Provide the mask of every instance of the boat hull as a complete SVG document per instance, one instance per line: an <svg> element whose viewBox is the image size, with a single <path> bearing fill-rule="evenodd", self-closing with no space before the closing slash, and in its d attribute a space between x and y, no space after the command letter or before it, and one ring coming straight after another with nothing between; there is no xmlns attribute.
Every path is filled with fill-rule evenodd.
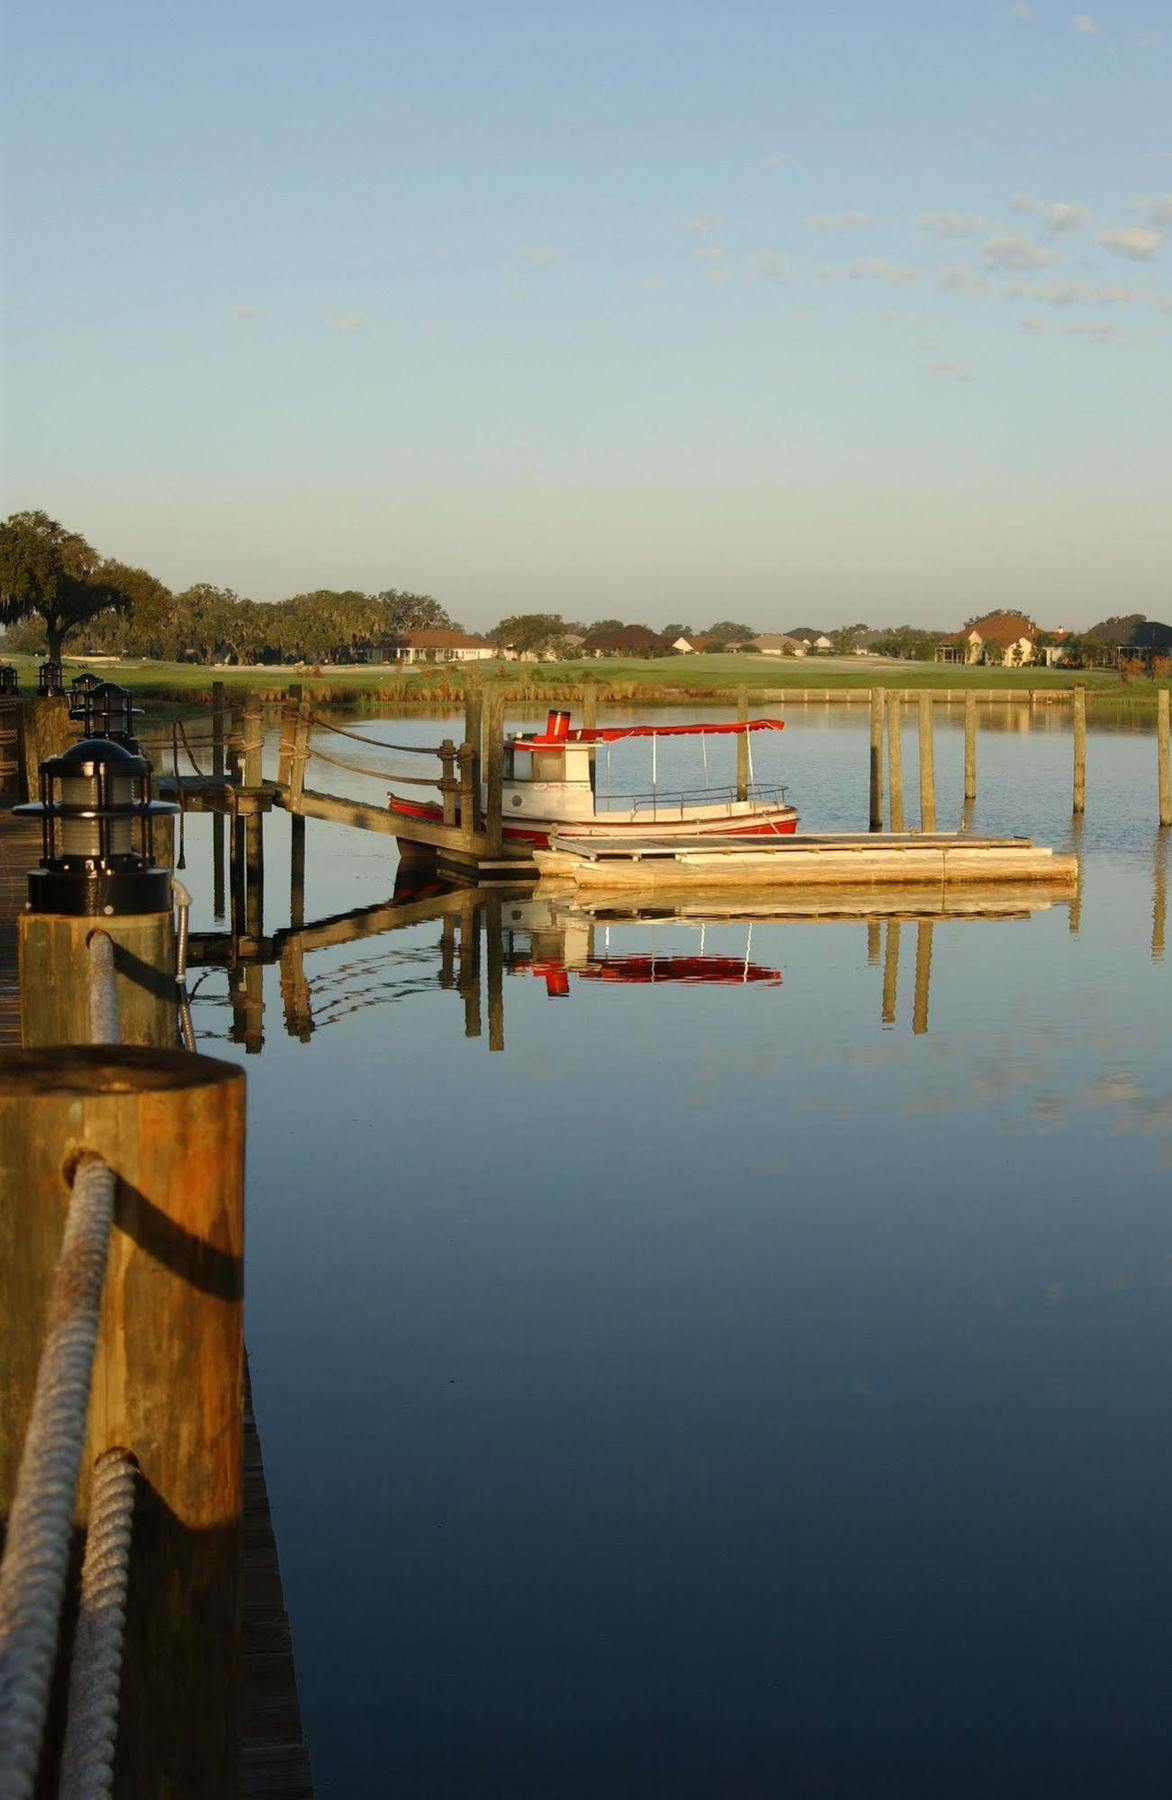
<svg viewBox="0 0 1172 1800"><path fill-rule="evenodd" d="M796 809L779 804L735 811L725 806L700 807L676 812L673 816L655 816L646 811L627 817L610 813L583 820L529 819L524 823L502 820L503 842L530 850L547 849L554 834L562 842L594 839L643 841L651 833L657 841L692 840L699 836L765 838L794 835L799 820ZM391 812L408 823L412 818L431 824L443 824L442 809L433 803L418 802L392 794L388 797ZM411 845L409 831L400 832L400 841Z"/></svg>

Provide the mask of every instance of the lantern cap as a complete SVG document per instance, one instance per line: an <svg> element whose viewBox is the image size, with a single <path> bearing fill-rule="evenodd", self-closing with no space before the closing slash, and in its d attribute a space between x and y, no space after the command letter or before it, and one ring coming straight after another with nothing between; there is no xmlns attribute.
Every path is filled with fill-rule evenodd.
<svg viewBox="0 0 1172 1800"><path fill-rule="evenodd" d="M86 738L77 741L60 754L47 760L40 765L41 773L61 778L91 776L99 765L105 766L112 774L137 777L147 775L148 765L145 759L129 750L121 743L111 738Z"/></svg>

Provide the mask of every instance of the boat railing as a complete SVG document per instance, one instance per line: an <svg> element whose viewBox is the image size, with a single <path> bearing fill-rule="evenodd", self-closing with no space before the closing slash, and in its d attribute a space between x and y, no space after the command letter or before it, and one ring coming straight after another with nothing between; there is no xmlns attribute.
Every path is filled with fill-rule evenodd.
<svg viewBox="0 0 1172 1800"><path fill-rule="evenodd" d="M597 812L614 811L645 813L652 818L687 817L688 812L699 806L732 806L740 797L755 805L787 805L787 788L781 784L750 783L746 791L739 796L735 785L702 787L685 790L653 790L631 793L612 792L595 796Z"/></svg>

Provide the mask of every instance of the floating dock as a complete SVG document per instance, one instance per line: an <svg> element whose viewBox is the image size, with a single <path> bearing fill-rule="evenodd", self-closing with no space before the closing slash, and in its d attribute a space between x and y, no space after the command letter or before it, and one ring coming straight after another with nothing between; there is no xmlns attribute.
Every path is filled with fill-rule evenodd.
<svg viewBox="0 0 1172 1800"><path fill-rule="evenodd" d="M1072 888L1078 880L1078 858L1022 838L980 838L967 834L812 834L767 838L699 838L686 842L658 842L651 836L637 844L559 834L546 850L533 853L541 878L586 887L626 888L753 887L812 885L866 887L913 884L936 887L958 884L1042 882Z"/></svg>

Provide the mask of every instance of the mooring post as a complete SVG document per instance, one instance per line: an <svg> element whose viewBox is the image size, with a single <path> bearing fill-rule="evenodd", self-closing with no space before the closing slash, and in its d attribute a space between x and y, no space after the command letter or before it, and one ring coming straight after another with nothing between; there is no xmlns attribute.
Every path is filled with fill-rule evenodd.
<svg viewBox="0 0 1172 1800"><path fill-rule="evenodd" d="M478 809L476 785L477 754L471 742L464 742L457 753L459 788L459 816L458 821L464 845L470 848L478 827Z"/></svg>
<svg viewBox="0 0 1172 1800"><path fill-rule="evenodd" d="M869 793L869 830L873 832L881 831L883 824L883 746L885 693L883 687L873 687L870 691Z"/></svg>
<svg viewBox="0 0 1172 1800"><path fill-rule="evenodd" d="M6 1321L5 1427L0 1436L0 1515L9 1514L15 1459L21 1446L78 1153L84 1150L116 1173L115 1206L75 1520L86 1524L94 1462L112 1447L131 1453L139 1465L119 1706L115 1792L128 1797L235 1793L238 1787L243 1403L242 1331L244 1076L235 1066L182 1051L107 1046L8 1052L0 1069L0 1306Z"/></svg>
<svg viewBox="0 0 1172 1800"><path fill-rule="evenodd" d="M39 795L39 769L42 762L62 754L74 740L77 731L69 715L70 702L67 696L19 698L19 753L21 798L26 801L35 801Z"/></svg>
<svg viewBox="0 0 1172 1800"><path fill-rule="evenodd" d="M459 782L456 772L456 746L450 738L445 738L440 745L441 777L440 786L444 826L451 827L456 826Z"/></svg>
<svg viewBox="0 0 1172 1800"><path fill-rule="evenodd" d="M248 812L245 819L246 907L245 931L248 937L255 939L263 935L264 853L263 820L259 799L262 781L263 715L260 703L250 695L246 703L243 721L244 787L250 796Z"/></svg>
<svg viewBox="0 0 1172 1800"><path fill-rule="evenodd" d="M111 939L121 1040L125 1044L172 1050L177 1044L178 995L175 978L175 931L172 911L147 914L80 916L25 911L18 919L21 1024L22 1042L27 1050L90 1043L91 936L99 932Z"/></svg>
<svg viewBox="0 0 1172 1800"><path fill-rule="evenodd" d="M899 694L893 690L887 698L888 762L889 790L889 825L891 833L901 833L905 830L904 807L901 719L901 707Z"/></svg>
<svg viewBox="0 0 1172 1800"><path fill-rule="evenodd" d="M583 686L581 693L582 724L584 729L591 730L597 729L597 693L593 684Z"/></svg>
<svg viewBox="0 0 1172 1800"><path fill-rule="evenodd" d="M278 781L287 785L290 779L296 744L297 724L301 714L303 689L301 683L293 683L288 686L282 712L282 722L278 766Z"/></svg>
<svg viewBox="0 0 1172 1800"><path fill-rule="evenodd" d="M1159 809L1159 823L1162 828L1172 825L1172 767L1169 760L1170 722L1170 704L1169 689L1163 686L1158 693L1157 734Z"/></svg>
<svg viewBox="0 0 1172 1800"><path fill-rule="evenodd" d="M742 730L736 737L736 797L738 801L747 801L749 788L749 744L747 730ZM737 691L737 722L745 728L749 719L748 690L746 686L739 685Z"/></svg>
<svg viewBox="0 0 1172 1800"><path fill-rule="evenodd" d="M924 1035L928 1030L933 931L934 927L932 920L918 922L917 927L913 1021L913 1034Z"/></svg>
<svg viewBox="0 0 1172 1800"><path fill-rule="evenodd" d="M1073 707L1074 736L1073 757L1073 813L1080 814L1085 813L1086 779L1086 686L1082 683L1075 685Z"/></svg>
<svg viewBox="0 0 1172 1800"><path fill-rule="evenodd" d="M505 695L497 689L489 689L483 720L486 854L490 858L500 858L502 851L502 794L504 747Z"/></svg>
<svg viewBox="0 0 1172 1800"><path fill-rule="evenodd" d="M895 1023L897 1000L901 924L899 920L888 920L886 928L886 940L883 977L882 1004L882 1024L889 1025Z"/></svg>
<svg viewBox="0 0 1172 1800"><path fill-rule="evenodd" d="M244 708L240 699L233 699L229 709L229 730L227 746L227 764L228 778L238 786L243 780Z"/></svg>
<svg viewBox="0 0 1172 1800"><path fill-rule="evenodd" d="M224 814L218 807L212 818L213 890L213 913L216 920L221 921L225 913ZM224 743L224 683L215 681L212 688L212 711L211 716L212 738L211 767L213 778L222 780L225 772Z"/></svg>
<svg viewBox="0 0 1172 1800"><path fill-rule="evenodd" d="M936 814L934 750L933 700L930 692L922 692L919 696L919 777L921 833L932 833L936 832Z"/></svg>
<svg viewBox="0 0 1172 1800"><path fill-rule="evenodd" d="M490 1052L503 1052L505 1047L503 985L503 972L504 966L502 904L499 894L490 893L485 900L485 918L488 1006L488 1046Z"/></svg>
<svg viewBox="0 0 1172 1800"><path fill-rule="evenodd" d="M965 696L964 725L964 785L963 796L966 806L977 798L977 698L975 692L970 690Z"/></svg>
<svg viewBox="0 0 1172 1800"><path fill-rule="evenodd" d="M484 690L480 685L473 685L466 688L465 705L464 742L471 747L473 754L472 777L472 791L476 798L474 810L478 821L482 776L482 752L484 705ZM466 816L462 821L467 826Z"/></svg>

